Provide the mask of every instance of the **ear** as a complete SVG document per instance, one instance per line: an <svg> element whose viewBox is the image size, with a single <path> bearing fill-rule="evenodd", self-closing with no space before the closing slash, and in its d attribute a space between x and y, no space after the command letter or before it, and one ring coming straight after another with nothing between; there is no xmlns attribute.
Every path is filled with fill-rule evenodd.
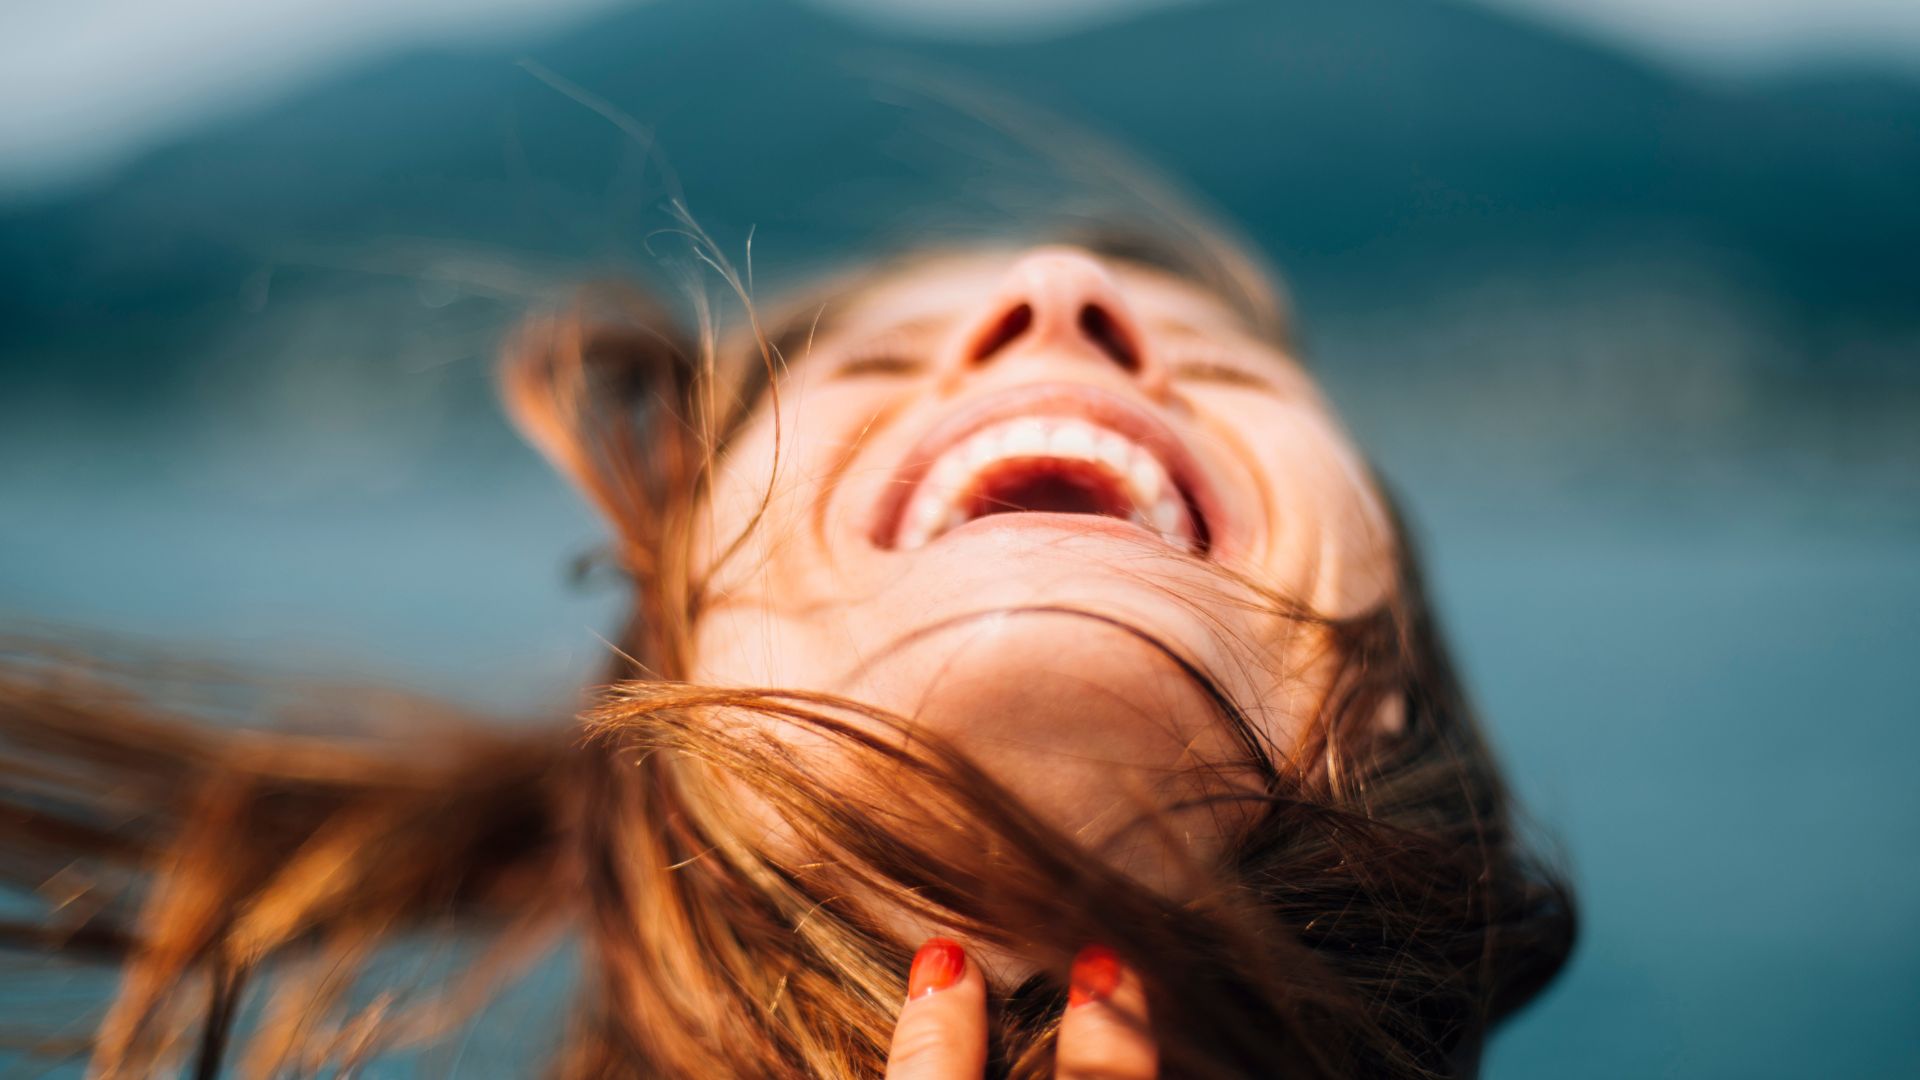
<svg viewBox="0 0 1920 1080"><path fill-rule="evenodd" d="M1382 701L1375 714L1374 721L1374 730L1376 734L1388 737L1398 736L1406 730L1407 718L1407 704L1404 694L1389 694Z"/></svg>
<svg viewBox="0 0 1920 1080"><path fill-rule="evenodd" d="M528 317L506 344L500 371L502 396L507 413L525 439L582 492L607 520L621 546L623 559L657 551L673 500L685 500L691 491L694 433L687 428L695 370L692 353L662 305L644 293L625 287L604 286L582 292L566 309Z"/></svg>
<svg viewBox="0 0 1920 1080"><path fill-rule="evenodd" d="M602 287L582 292L565 310L528 317L506 345L501 366L501 390L506 410L522 435L588 498L613 530L617 563L636 583L635 605L619 643L614 678L679 675L683 666L690 595L685 555L703 454L700 429L691 420L696 389L694 353L660 302L629 287Z"/></svg>

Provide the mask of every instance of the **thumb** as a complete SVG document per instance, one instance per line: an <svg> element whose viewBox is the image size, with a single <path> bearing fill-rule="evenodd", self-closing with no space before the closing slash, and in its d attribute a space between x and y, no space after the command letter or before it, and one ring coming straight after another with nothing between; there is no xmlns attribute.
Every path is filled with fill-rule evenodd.
<svg viewBox="0 0 1920 1080"><path fill-rule="evenodd" d="M1148 1003L1142 979L1110 949L1095 945L1083 949L1072 964L1070 1001L1057 1035L1055 1080L1151 1080L1158 1075L1158 1055L1148 1018Z"/></svg>
<svg viewBox="0 0 1920 1080"><path fill-rule="evenodd" d="M885 1080L979 1080L983 1076L987 1050L986 996L984 978L959 945L941 937L927 941L915 955L909 975L908 997L902 1007L891 1044Z"/></svg>

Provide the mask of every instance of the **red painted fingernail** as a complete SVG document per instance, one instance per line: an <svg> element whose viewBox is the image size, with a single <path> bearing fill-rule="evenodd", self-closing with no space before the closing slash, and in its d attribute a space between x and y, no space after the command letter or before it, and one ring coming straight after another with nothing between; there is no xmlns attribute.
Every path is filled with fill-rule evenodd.
<svg viewBox="0 0 1920 1080"><path fill-rule="evenodd" d="M962 977L966 966L965 954L961 946L947 938L933 938L922 945L915 955L910 968L907 1000L914 1000L951 987Z"/></svg>
<svg viewBox="0 0 1920 1080"><path fill-rule="evenodd" d="M1106 1000L1117 987L1122 976L1122 967L1119 958L1111 949L1098 945L1091 945L1081 949L1071 967L1068 1007Z"/></svg>

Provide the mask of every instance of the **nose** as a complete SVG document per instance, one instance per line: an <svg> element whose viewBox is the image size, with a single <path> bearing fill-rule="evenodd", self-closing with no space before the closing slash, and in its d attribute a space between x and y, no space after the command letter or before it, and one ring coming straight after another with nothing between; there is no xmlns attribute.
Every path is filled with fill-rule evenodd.
<svg viewBox="0 0 1920 1080"><path fill-rule="evenodd" d="M1070 358L1100 364L1123 372L1155 398L1165 392L1167 379L1163 367L1146 341L1136 317L1109 269L1091 254L1074 248L1048 247L1025 252L1011 268L990 300L965 320L944 358L948 383L955 386L971 374L991 367L1037 359Z"/></svg>

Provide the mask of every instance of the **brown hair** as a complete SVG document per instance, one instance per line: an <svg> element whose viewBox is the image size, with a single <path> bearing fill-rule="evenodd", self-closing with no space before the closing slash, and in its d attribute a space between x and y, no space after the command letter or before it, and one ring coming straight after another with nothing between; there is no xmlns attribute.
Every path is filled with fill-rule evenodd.
<svg viewBox="0 0 1920 1080"><path fill-rule="evenodd" d="M1142 886L1045 824L965 757L935 740L887 738L898 718L819 694L703 687L682 682L702 595L688 558L690 522L720 446L793 339L751 323L745 350L720 348L710 327L688 339L645 297L609 286L526 324L506 352L505 397L522 430L603 512L635 598L614 676L573 722L531 730L486 723L419 700L328 687L305 694L297 730L262 725L263 688L185 664L114 661L26 640L6 647L0 680L0 877L36 893L38 910L0 929L24 964L51 956L120 965L119 991L90 1036L69 1047L33 1032L39 1051L88 1053L99 1076L138 1076L191 1062L200 1076L236 1063L244 1076L352 1070L385 1048L443 1041L503 979L573 938L586 975L555 1071L562 1076L876 1077L881 1072L910 948L886 929L897 911L1030 962L1038 973L996 999L992 1073L1044 1077L1068 959L1079 943L1109 942L1145 975L1165 1073L1174 1076L1442 1076L1471 1074L1488 1028L1537 993L1568 955L1575 925L1568 890L1531 854L1428 608L1411 547L1401 542L1398 589L1380 610L1319 624L1338 653L1341 673L1299 746L1265 747L1205 672L1183 665L1245 739L1262 781L1252 824L1193 893L1174 899ZM364 972L382 951L449 930L483 942L477 958L418 1002L365 984ZM736 722L747 713L804 725L863 769L836 772L831 786L764 726ZM775 810L813 857L804 863L769 851L738 810L743 796ZM1275 291L1251 297L1270 333L1284 333ZM1388 702L1404 705L1405 725L1388 736L1372 720Z"/></svg>

